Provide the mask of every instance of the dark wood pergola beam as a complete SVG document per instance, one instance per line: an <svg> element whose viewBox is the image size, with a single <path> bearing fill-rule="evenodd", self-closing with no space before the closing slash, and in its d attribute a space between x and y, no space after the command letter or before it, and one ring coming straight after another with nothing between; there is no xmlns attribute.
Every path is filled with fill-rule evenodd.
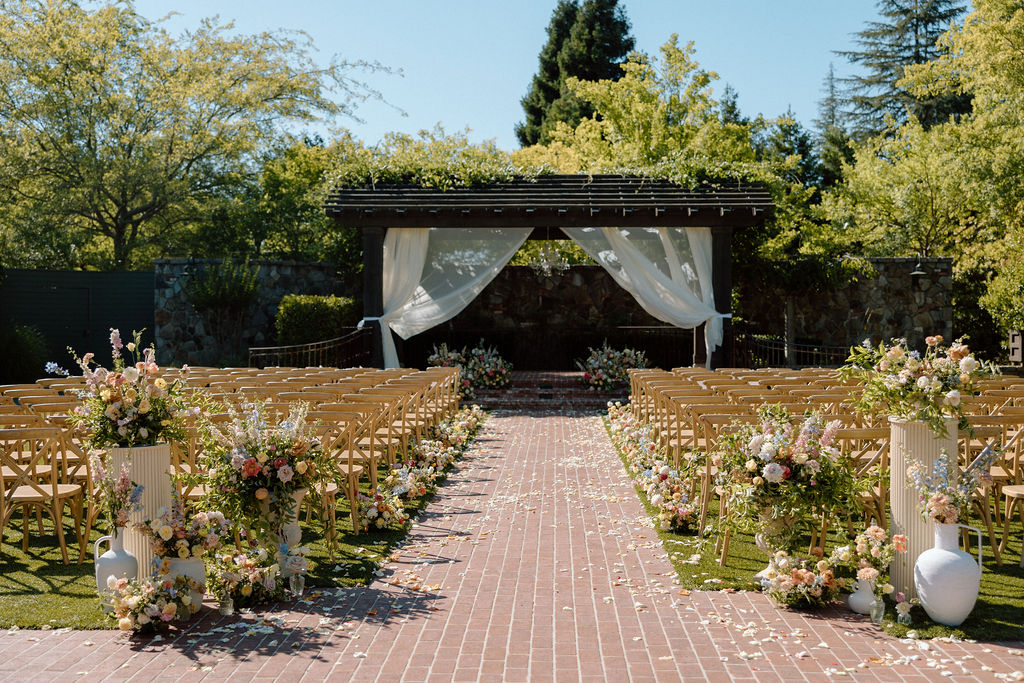
<svg viewBox="0 0 1024 683"><path fill-rule="evenodd" d="M552 175L476 187L460 187L444 190L408 185L379 185L368 188L339 188L330 194L325 205L325 213L341 225L362 228L364 259L364 318L377 318L382 314L383 242L388 227L490 228L511 227L534 227L529 239L564 239L563 227L706 227L712 230L713 254L713 283L716 309L722 313L731 311L731 240L733 231L762 223L774 208L770 194L761 184L732 181L689 190L665 181L614 175ZM725 318L725 343L712 355L712 367L722 366L731 342L731 323ZM379 366L384 362L377 333L373 363ZM379 331L379 323L375 319L366 324Z"/></svg>

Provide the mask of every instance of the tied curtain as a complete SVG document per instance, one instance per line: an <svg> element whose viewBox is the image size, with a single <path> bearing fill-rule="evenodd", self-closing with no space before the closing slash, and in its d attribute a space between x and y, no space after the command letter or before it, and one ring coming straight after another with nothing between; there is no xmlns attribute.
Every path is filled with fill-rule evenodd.
<svg viewBox="0 0 1024 683"><path fill-rule="evenodd" d="M390 228L385 236L383 258L383 312L380 319L385 368L395 368L400 364L391 331L406 339L448 320L463 310L499 273L531 233L532 228ZM705 322L705 344L709 361L712 351L721 344L723 335L722 319L730 315L716 312L712 284L712 240L710 228L562 228L571 237L655 318L681 328L693 328Z"/></svg>
<svg viewBox="0 0 1024 683"><path fill-rule="evenodd" d="M732 316L715 311L712 281L712 237L710 228L679 228L652 227L648 228L561 228L613 277L619 285L632 294L639 304L655 318L681 328L693 328L705 322L705 344L709 367L711 354L723 341L723 318Z"/></svg>
<svg viewBox="0 0 1024 683"><path fill-rule="evenodd" d="M383 262L383 312L380 318L385 368L399 367L397 352L391 331L406 339L448 320L460 312L494 279L532 232L532 228L465 229L461 228L389 228L384 241Z"/></svg>

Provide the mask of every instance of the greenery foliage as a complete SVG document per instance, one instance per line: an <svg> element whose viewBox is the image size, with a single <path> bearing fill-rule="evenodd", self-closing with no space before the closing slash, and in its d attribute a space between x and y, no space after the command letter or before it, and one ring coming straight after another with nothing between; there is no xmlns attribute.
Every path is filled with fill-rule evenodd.
<svg viewBox="0 0 1024 683"><path fill-rule="evenodd" d="M283 297L279 305L275 323L279 345L294 345L326 340L338 337L345 328L354 328L361 318L361 302L348 297L289 294Z"/></svg>
<svg viewBox="0 0 1024 683"><path fill-rule="evenodd" d="M376 94L349 76L353 69L374 66L340 61L322 67L314 62L308 37L301 34L234 35L232 26L210 19L180 36L170 35L162 21L149 21L137 13L130 2L107 3L92 9L70 0L18 0L4 3L0 24L0 190L8 201L0 229L22 267L125 269L145 265L152 257L174 249L205 202L233 189L239 176L246 174L286 123L352 114L354 102Z"/></svg>

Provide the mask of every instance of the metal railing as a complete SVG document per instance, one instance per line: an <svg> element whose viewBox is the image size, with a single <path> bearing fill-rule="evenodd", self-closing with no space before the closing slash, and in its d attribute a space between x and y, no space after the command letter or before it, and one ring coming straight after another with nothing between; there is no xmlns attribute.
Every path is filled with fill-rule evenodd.
<svg viewBox="0 0 1024 683"><path fill-rule="evenodd" d="M744 357L745 364L752 368L765 367L816 367L837 368L844 365L850 353L850 347L789 343L784 340L760 335L747 335L740 345L742 350L737 349Z"/></svg>
<svg viewBox="0 0 1024 683"><path fill-rule="evenodd" d="M325 366L330 367L360 367L370 364L372 356L372 331L368 328L358 329L351 327L351 331L337 338L305 344L267 347L249 347L248 366L261 368L270 366L305 367Z"/></svg>

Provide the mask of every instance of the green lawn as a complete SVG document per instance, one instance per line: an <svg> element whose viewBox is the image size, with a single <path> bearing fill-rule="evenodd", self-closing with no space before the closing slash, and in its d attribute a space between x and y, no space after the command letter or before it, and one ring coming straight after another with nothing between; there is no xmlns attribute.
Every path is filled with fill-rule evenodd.
<svg viewBox="0 0 1024 683"><path fill-rule="evenodd" d="M33 519L28 554L22 552L21 513L14 518L15 526L4 529L0 570L0 628L114 628L115 622L104 617L96 592L91 544L105 532L93 531L85 561L77 564L77 546L68 549L73 555L70 566L62 563L58 544L50 523L44 517L45 533L39 536ZM317 521L307 525L304 512L300 518L304 544L310 547L310 567L306 585L323 587L367 584L373 579L373 573L395 545L407 535L407 529L392 529L356 534L352 532L347 500L340 497L337 515L338 549L333 560L329 559L323 525ZM429 500L429 496L405 503L413 519ZM65 533L70 543L74 536L70 523L65 519ZM368 485L363 484L364 493L368 493Z"/></svg>
<svg viewBox="0 0 1024 683"><path fill-rule="evenodd" d="M932 623L919 605L911 611L915 622L910 626L923 638L946 636L991 641L1024 641L1024 569L1018 565L1021 555L1021 542L1024 532L1018 518L1011 524L1009 541L1002 566L997 565L986 540L983 562L984 566L978 601L972 613L960 627L952 628ZM715 552L715 535L699 537L695 534L657 530L684 589L718 590L722 588L760 590L751 577L767 565L767 557L755 545L752 534L733 534L725 566L720 567ZM884 626L886 632L902 637L906 635L908 628L895 623L895 612L890 604ZM837 543L846 543L845 530L833 529L830 534L829 552ZM655 512L638 486L634 487L650 515ZM713 505L708 517L711 521L717 518L717 507ZM981 519L972 519L968 523L984 529Z"/></svg>

